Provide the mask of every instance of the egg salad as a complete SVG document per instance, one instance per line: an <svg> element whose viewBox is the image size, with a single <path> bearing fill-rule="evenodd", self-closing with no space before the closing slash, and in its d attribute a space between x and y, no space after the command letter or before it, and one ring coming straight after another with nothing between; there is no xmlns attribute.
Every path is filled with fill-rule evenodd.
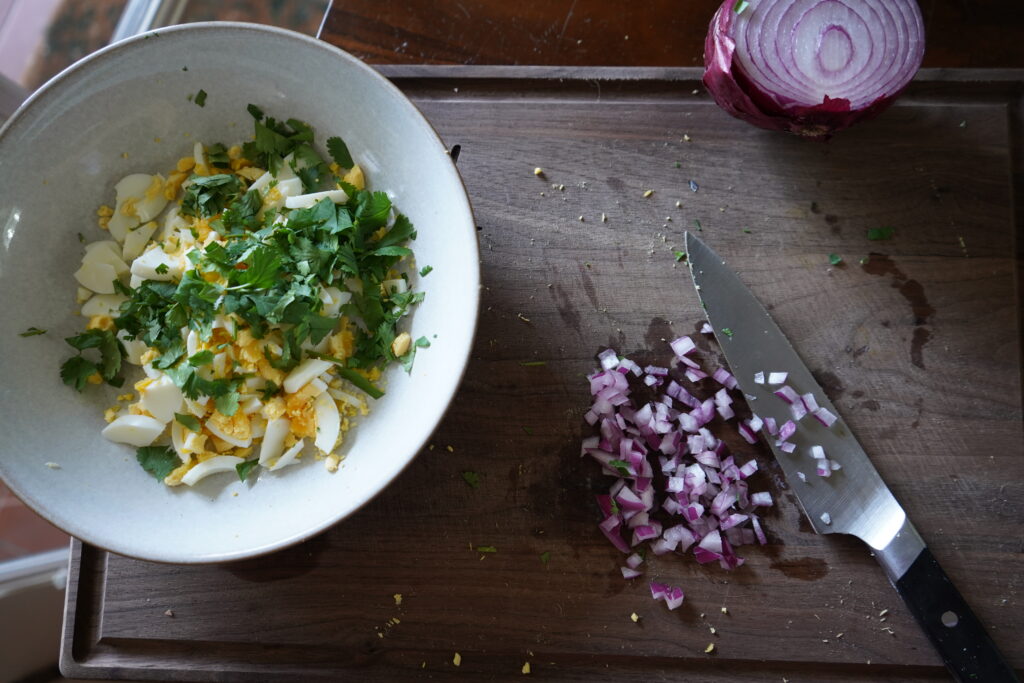
<svg viewBox="0 0 1024 683"><path fill-rule="evenodd" d="M367 190L364 172L338 136L325 141L330 163L316 149L312 127L296 119L276 120L249 104L256 128L252 140L236 146L195 144L191 155L180 159L165 173L127 175L114 186L115 203L99 207L96 215L105 238L86 245L80 268L74 273L86 331L66 340L78 353L61 366L62 381L80 391L92 384L124 385L123 364L139 366L144 374L105 413L105 438L136 447L139 464L168 486L191 485L214 473L233 471L244 481L256 469L277 470L315 457L331 472L339 469L343 436L384 392L378 385L386 365L400 361L409 372L417 349L430 344L398 330L400 320L424 297L409 285L413 254L406 244L417 236L410 219L395 210L387 193Z"/></svg>

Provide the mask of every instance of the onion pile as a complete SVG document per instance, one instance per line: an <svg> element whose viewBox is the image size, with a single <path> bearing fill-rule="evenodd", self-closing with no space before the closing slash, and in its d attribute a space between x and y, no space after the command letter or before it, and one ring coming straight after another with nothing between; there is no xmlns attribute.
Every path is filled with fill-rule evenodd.
<svg viewBox="0 0 1024 683"><path fill-rule="evenodd" d="M711 396L701 401L672 377L669 368L654 366L643 367L609 349L597 355L602 368L588 377L594 404L584 417L600 434L584 438L581 453L593 457L615 481L607 493L596 497L604 518L598 527L615 547L629 556L620 570L625 579L640 577L643 557L633 550L644 543L655 555L692 552L700 564L717 562L724 569L736 569L745 561L735 553L735 546L767 542L757 509L773 505L770 492L750 492L747 479L759 469L753 458L740 465L727 450L725 442L715 437L707 426L716 418L736 421L741 436L751 444L766 423L755 415L742 421L736 417L730 392L738 386L735 378L723 367L708 374L690 357L696 346L688 336L671 341L675 361L685 368L684 375L692 382L700 382L705 391L711 383L721 387ZM683 589L651 582L652 595L674 609L683 602ZM638 408L631 397L630 376L655 391L655 398Z"/></svg>
<svg viewBox="0 0 1024 683"><path fill-rule="evenodd" d="M876 116L905 88L920 66L925 48L923 21L917 0L726 0L712 19L705 45L705 73L702 80L718 104L730 114L762 128L792 132L805 137L824 139L856 122Z"/></svg>

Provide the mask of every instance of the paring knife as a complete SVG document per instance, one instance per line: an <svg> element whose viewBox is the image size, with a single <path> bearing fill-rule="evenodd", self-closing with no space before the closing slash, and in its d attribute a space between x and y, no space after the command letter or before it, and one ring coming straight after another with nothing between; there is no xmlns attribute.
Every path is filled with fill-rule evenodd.
<svg viewBox="0 0 1024 683"><path fill-rule="evenodd" d="M771 436L767 441L815 531L820 534L843 533L854 535L868 544L892 583L957 680L992 683L1019 681L981 624L933 556L903 510L841 418L828 428L808 414L789 441L797 446L792 454L780 450ZM780 387L754 382L755 373L788 372L786 383L801 395L811 391L819 405L838 416L838 412L766 310L719 256L693 234L686 233L686 254L694 284L716 337L743 392L749 397L751 410L762 418L772 417L781 425L792 418L788 404L772 393ZM821 445L827 458L842 466L829 477L818 477L810 449Z"/></svg>

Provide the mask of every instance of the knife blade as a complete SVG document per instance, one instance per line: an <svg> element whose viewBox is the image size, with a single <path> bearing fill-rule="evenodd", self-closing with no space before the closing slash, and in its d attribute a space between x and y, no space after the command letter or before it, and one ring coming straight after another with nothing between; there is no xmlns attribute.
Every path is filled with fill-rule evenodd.
<svg viewBox="0 0 1024 683"><path fill-rule="evenodd" d="M863 449L796 351L757 299L722 259L693 233L685 233L685 249L693 283L714 333L742 392L746 395L752 411L762 418L771 417L780 425L794 418L789 404L773 393L781 387L755 381L755 373L787 372L786 384L801 395L811 393L818 405L839 418L829 428L809 415L800 420L789 442L797 446L791 454L782 450L776 437L764 435L790 486L815 531L820 534L843 533L861 538L870 549L957 681L1018 681L1015 675L975 615L937 562ZM816 475L816 460L810 453L812 446L824 448L825 457L841 467L826 478Z"/></svg>

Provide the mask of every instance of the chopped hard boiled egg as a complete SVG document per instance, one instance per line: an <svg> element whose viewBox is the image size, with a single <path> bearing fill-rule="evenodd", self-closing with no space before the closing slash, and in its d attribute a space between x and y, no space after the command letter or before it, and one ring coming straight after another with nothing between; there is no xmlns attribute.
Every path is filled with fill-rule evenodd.
<svg viewBox="0 0 1024 683"><path fill-rule="evenodd" d="M75 279L86 331L68 340L78 353L60 369L63 381L78 390L104 381L121 387L123 369L137 366L133 393L123 394L105 412L104 438L138 448L142 466L169 486L193 485L210 475L233 471L244 479L253 468L272 472L301 462L305 446L313 445L333 471L345 457L337 452L356 415L367 415L369 397L379 398L381 370L394 359L390 340L411 338L396 327L423 295L409 291L407 277L413 265L405 244L416 236L410 220L394 211L388 193L363 191L367 181L340 139L327 140L334 162L328 164L294 118L262 122L278 136L272 144L258 136L244 146L194 144L163 173L133 173L118 179L111 198L95 212L108 237L86 245ZM374 314L370 326L349 307L354 295ZM390 341L382 346L372 338L379 333ZM343 183L356 188L350 196Z"/></svg>

